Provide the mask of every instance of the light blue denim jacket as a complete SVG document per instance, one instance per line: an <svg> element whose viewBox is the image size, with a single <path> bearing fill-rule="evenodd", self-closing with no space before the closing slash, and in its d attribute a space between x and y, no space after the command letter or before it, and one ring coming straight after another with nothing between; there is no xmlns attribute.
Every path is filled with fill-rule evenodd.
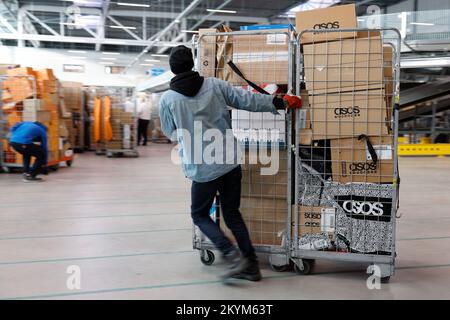
<svg viewBox="0 0 450 320"><path fill-rule="evenodd" d="M178 141L180 148L180 154L183 170L186 177L197 182L207 182L219 178L239 165L239 144L231 133L231 119L229 110L226 106L253 112L267 112L278 113L272 102L274 96L253 93L232 86L227 82L214 78L205 78L203 85L195 97L185 96L172 90L165 91L160 100L160 111L161 128L165 135L173 141ZM215 158L222 160L212 162L206 158L202 157L203 154L212 154ZM220 145L224 148L212 148L213 142L216 146Z"/></svg>

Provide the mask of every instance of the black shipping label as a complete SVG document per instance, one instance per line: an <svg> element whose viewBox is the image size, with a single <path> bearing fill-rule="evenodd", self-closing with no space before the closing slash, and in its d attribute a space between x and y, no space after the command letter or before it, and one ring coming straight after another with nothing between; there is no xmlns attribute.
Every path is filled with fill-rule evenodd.
<svg viewBox="0 0 450 320"><path fill-rule="evenodd" d="M392 198L371 197L350 195L345 196L335 196L335 200L343 210L347 216L347 217L356 219L378 221L388 222L391 221L392 205Z"/></svg>

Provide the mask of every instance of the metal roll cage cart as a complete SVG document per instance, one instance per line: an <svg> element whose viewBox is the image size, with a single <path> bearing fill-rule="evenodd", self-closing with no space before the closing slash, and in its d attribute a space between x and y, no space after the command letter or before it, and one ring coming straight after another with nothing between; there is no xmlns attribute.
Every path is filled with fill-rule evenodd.
<svg viewBox="0 0 450 320"><path fill-rule="evenodd" d="M269 149L278 148L279 152L286 152L286 156L280 160L280 166L285 166L286 170L282 170L281 175L285 175L286 181L280 183L269 175L265 182L260 182L256 189L264 190L269 184L275 186L281 194L274 193L268 198L264 196L262 191L255 191L243 185L243 193L247 191L250 205L245 208L245 202L241 206L241 211L249 229L253 241L256 252L268 254L270 264L274 270L284 271L290 263L289 253L290 233L285 231L291 228L291 205L292 199L291 184L292 162L288 149L292 142L292 120L293 112L288 112L280 118L270 118L270 115L262 115L262 113L251 113L259 116L256 122L262 123L266 121L265 125L256 128L241 126L239 130L244 131L245 138L239 137L234 129L234 133L246 153L259 150L262 145L266 145ZM293 30L265 30L263 31L244 31L213 33L206 33L193 40L193 47L196 54L197 68L200 72L202 68L201 60L202 45L216 44L216 36L231 38L244 42L245 50L249 50L255 45L248 37L257 36L263 36L270 37L275 43L279 39L285 39L288 50L288 56L280 59L286 59L287 64L284 70L286 78L287 92L292 92L295 79L294 74L295 37ZM194 226L193 231L193 248L199 250L202 263L206 265L211 265L215 259L213 244ZM273 51L249 56L256 62L264 62L264 64L250 72L268 72L273 75L277 72L280 57ZM221 220L220 213L220 197L218 194L211 211L211 217L220 225ZM256 210L267 211L270 221L263 220L266 216L253 220L249 220L250 215L246 215L244 211ZM232 119L233 125L239 122L251 124L248 120L240 118L239 110L232 110ZM270 134L271 130L279 132L282 138L280 144L271 144L273 136ZM224 61L223 71L225 74L226 63L231 57L225 52L220 58ZM281 212L284 218L280 221L275 218L280 214L277 208L281 204L286 209ZM256 199L256 203L264 201L268 206L264 208L257 204L252 204L251 199ZM264 134L268 131L269 138L264 141L258 141ZM250 139L251 132L258 134L255 142ZM236 64L249 58L240 59L232 58ZM244 167L243 172L245 177L246 170ZM206 63L202 67L209 67ZM225 40L226 46L229 40ZM203 41L209 38L209 41Z"/></svg>
<svg viewBox="0 0 450 320"><path fill-rule="evenodd" d="M373 267L378 266L378 274L383 282L387 282L394 273L396 252L395 248L395 230L398 205L399 180L397 147L398 129L398 118L400 35L397 29L343 29L339 30L305 30L297 36L297 77L296 94L305 86L314 105L309 110L312 135L312 141L317 136L325 141L319 149L314 143L301 150L300 139L305 132L301 126L302 120L295 123L295 178L294 227L290 252L297 272L301 274L310 274L315 259L367 263ZM357 109L357 116L343 115L349 106ZM328 113L333 106L341 106L331 117ZM312 40L309 44L302 44L301 40L305 36ZM323 42L323 38L339 40ZM305 113L298 112L298 117L305 117ZM324 154L317 156L317 151L323 150ZM320 218L317 225L313 222L315 218ZM346 92L346 85L353 87Z"/></svg>
<svg viewBox="0 0 450 320"><path fill-rule="evenodd" d="M19 76L12 76L6 75L4 76L0 76L0 142L0 165L2 170L7 173L22 168L22 163L14 160L17 155L14 151L7 151L5 144L8 145L7 141L9 129L8 121L4 109L7 104L4 102L5 94L4 87L5 81L10 80L13 82L17 81L18 85L20 80L24 80L32 84L32 93L28 94L28 98L37 99L37 91L36 80L34 76L27 75ZM22 115L22 111L17 111L15 112L21 119ZM21 90L21 88L15 86L15 90Z"/></svg>
<svg viewBox="0 0 450 320"><path fill-rule="evenodd" d="M278 30L223 32L219 33L207 32L194 39L193 46L196 53L197 68L201 71L207 64L201 64L203 52L202 45L209 45L204 39L211 38L209 44L216 44L216 36L224 39L233 38L233 42L249 36L268 35L275 38L282 33L288 38L287 91L306 98L303 109L287 113L285 119L286 183L283 187L285 212L282 225L284 230L281 243L272 242L265 244L257 241L255 248L258 253L268 254L271 267L276 271L284 271L293 267L298 274L310 274L316 259L359 262L378 266L381 279L386 282L394 272L395 260L395 226L397 217L399 182L397 155L400 35L397 29L342 29L338 30L306 30L296 36L293 31L283 33ZM193 230L193 247L200 251L201 261L207 265L213 264L215 258L212 244L194 225ZM269 67L281 65L276 57L258 52L258 44L248 42L250 62L264 62L261 67L264 74L275 74L277 70ZM339 115L335 120L324 118L329 104L353 104L358 110L358 117L350 115ZM274 209L270 228L261 220L259 225L247 218L241 205L241 210L251 233L268 231L281 234L276 227L279 217ZM362 155L362 169L367 165L371 169L364 171L341 172L345 164ZM320 53L313 52L318 48L310 45L307 53L300 39L308 33L313 40L310 44L323 46ZM220 199L216 198L211 217L220 225ZM259 197L261 204L266 196L263 192L265 186L261 184L259 193L249 195ZM276 201L276 195L268 208L258 207L263 205L254 204L253 210L270 210ZM245 73L249 79L260 70L247 68ZM226 72L226 63L230 58L224 52L222 78ZM232 123L243 120L250 124L248 120L239 118L238 113L232 113ZM251 150L252 144L247 142L245 146L247 151ZM309 135L311 142L301 146ZM314 155L318 149L322 153L321 158ZM233 62L240 63L233 52ZM350 212L343 212L343 202ZM315 37L322 37L322 41L314 41ZM271 183L276 186L277 182L274 177ZM302 216L306 207L307 214ZM314 64L318 58L319 65ZM391 48L385 52L385 47Z"/></svg>

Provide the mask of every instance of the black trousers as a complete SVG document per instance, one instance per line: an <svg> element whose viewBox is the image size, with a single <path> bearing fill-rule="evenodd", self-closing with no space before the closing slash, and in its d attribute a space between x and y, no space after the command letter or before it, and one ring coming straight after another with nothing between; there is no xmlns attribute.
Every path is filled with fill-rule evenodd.
<svg viewBox="0 0 450 320"><path fill-rule="evenodd" d="M34 177L40 173L46 163L46 156L45 152L41 146L34 144L21 144L13 142L10 142L10 146L17 152L23 155L23 162L24 172L29 174ZM35 161L32 167L30 167L31 157L35 157Z"/></svg>
<svg viewBox="0 0 450 320"><path fill-rule="evenodd" d="M147 144L147 133L150 120L139 119L138 122L138 144L140 144L142 137L144 145Z"/></svg>
<svg viewBox="0 0 450 320"><path fill-rule="evenodd" d="M232 243L224 234L216 223L210 218L210 210L217 192L219 192L221 203L222 215L226 225L232 232L244 257L252 259L256 258L255 251L250 239L249 233L241 214L239 210L240 205L242 172L240 166L221 177L212 181L204 183L193 182L191 190L191 215L194 223L213 243L223 254L228 253L233 247Z"/></svg>

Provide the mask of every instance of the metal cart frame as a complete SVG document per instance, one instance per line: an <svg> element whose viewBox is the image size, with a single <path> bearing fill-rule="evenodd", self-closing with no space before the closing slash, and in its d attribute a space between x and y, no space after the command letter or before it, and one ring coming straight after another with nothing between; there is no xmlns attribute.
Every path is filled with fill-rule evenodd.
<svg viewBox="0 0 450 320"><path fill-rule="evenodd" d="M392 126L393 150L392 195L392 210L390 214L392 229L392 244L390 252L388 255L351 252L318 250L302 250L297 247L299 238L299 205L301 202L299 195L299 181L302 174L298 168L301 164L302 160L299 156L299 151L294 147L296 152L295 163L296 172L295 179L295 190L294 231L293 240L291 244L291 258L295 264L296 271L301 274L307 274L311 271L315 259L327 259L337 261L347 261L372 264L377 265L380 269L382 282L387 282L394 273L396 252L395 239L399 184L397 141L398 135L398 106L400 70L400 33L395 29L339 29L337 30L306 30L299 34L297 38L297 77L296 94L300 94L301 84L305 84L305 62L304 57L301 51L301 44L300 40L304 34L309 34L310 37L316 35L333 35L340 34L342 41L342 32L380 32L381 35L382 49L385 42L392 46L394 56L392 65L393 69L393 87L391 103L391 107L393 111L390 122ZM295 146L299 146L300 121L296 121L296 141ZM314 75L313 77L306 80L314 82ZM390 38L386 37L387 32L391 34ZM353 69L354 75L356 67L353 64ZM384 68L384 55L383 63L380 68ZM297 117L302 116L297 111ZM353 118L353 132L355 121ZM328 55L328 44L326 49ZM322 204L322 197L319 202Z"/></svg>
<svg viewBox="0 0 450 320"><path fill-rule="evenodd" d="M286 192L287 214L285 224L286 228L280 245L262 244L253 244L257 253L264 253L269 255L269 261L272 268L277 271L285 271L290 265L290 232L285 232L290 229L291 225L292 181L292 159L291 155L292 135L293 128L292 123L293 112L288 112L285 118L285 148L287 156L286 162L287 172L287 185ZM263 31L249 31L221 32L220 36L232 37L249 36L272 36L274 37L281 36L285 37L288 44L288 75L287 92L292 92L296 80L294 76L295 56L295 38L292 30L287 31L273 30L265 30ZM206 265L212 264L215 260L215 256L212 250L215 250L214 245L199 231L197 227L193 226L193 248L199 250L201 262ZM202 39L209 37L215 39L218 33L206 33L193 39L193 50L194 48L197 64L197 68L200 68L200 64L201 56L200 57ZM216 210L213 218L220 226L220 196L217 196L215 203ZM247 150L251 150L252 146L242 145ZM274 59L273 63L275 66L276 62Z"/></svg>

